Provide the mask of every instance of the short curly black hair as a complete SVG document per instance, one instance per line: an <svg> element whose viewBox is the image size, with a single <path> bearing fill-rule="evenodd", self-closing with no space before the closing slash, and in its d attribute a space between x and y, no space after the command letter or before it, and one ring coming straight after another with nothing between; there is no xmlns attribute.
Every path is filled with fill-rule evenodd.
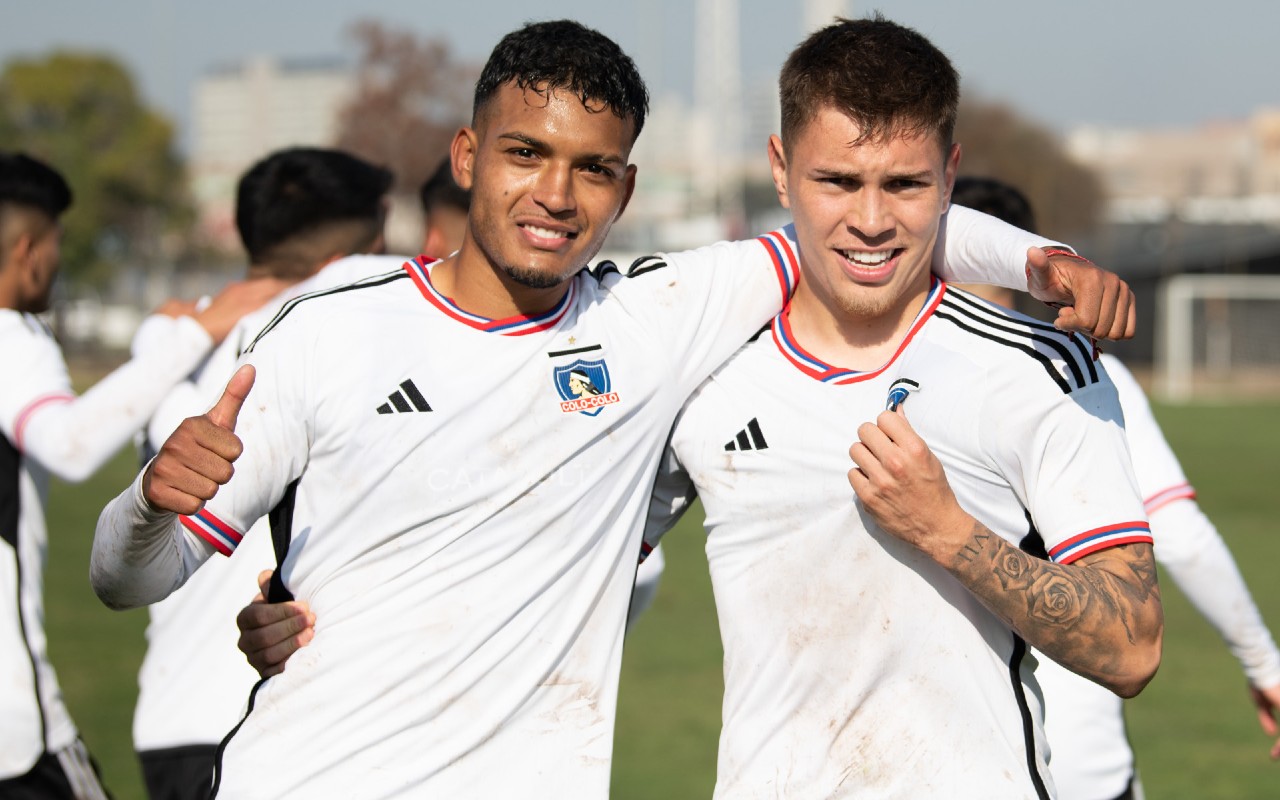
<svg viewBox="0 0 1280 800"><path fill-rule="evenodd" d="M620 118L634 120L633 143L643 127L649 104L648 90L633 61L615 42L599 32L570 19L530 23L508 34L496 45L484 67L475 88L472 124L500 87L512 82L519 88L537 90L566 89L577 95L585 105L602 104Z"/></svg>

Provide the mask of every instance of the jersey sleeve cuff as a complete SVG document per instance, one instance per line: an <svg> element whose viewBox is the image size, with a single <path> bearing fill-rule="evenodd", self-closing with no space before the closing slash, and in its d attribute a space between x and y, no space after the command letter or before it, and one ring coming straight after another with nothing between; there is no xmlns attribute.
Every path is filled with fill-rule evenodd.
<svg viewBox="0 0 1280 800"><path fill-rule="evenodd" d="M216 516L206 508L191 516L180 516L179 520L184 527L205 541L218 552L229 557L234 551L243 538L243 534Z"/></svg>
<svg viewBox="0 0 1280 800"><path fill-rule="evenodd" d="M1049 550L1048 555L1053 562L1064 565L1074 562L1085 556L1106 549L1126 544L1142 543L1153 544L1148 521L1131 521L1102 527L1087 531L1067 539Z"/></svg>
<svg viewBox="0 0 1280 800"><path fill-rule="evenodd" d="M1196 498L1195 489L1188 483L1184 483L1166 488L1152 495L1144 500L1144 508L1149 517L1158 509L1180 500Z"/></svg>

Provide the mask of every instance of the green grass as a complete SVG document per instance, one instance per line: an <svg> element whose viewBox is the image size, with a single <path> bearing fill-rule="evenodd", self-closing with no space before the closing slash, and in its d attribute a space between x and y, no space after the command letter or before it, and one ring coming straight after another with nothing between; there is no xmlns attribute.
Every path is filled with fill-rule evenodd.
<svg viewBox="0 0 1280 800"><path fill-rule="evenodd" d="M654 605L629 637L624 660L615 763L614 797L620 800L707 798L713 784L721 692L720 647L698 521L690 520L667 538L667 572ZM1129 708L1130 728L1150 800L1185 798L1273 798L1280 795L1280 766L1267 759L1268 741L1257 727L1238 668L1216 636L1170 583L1166 582L1166 650L1159 676ZM74 487L54 485L50 500L50 563L47 582L49 646L72 711L118 799L142 798L141 784L130 742L130 722L143 643L144 612L108 612L89 592L86 575L92 529L101 506L133 477L133 457L123 453L89 483ZM1274 522L1280 509L1280 404L1248 406L1157 407L1156 411L1200 494L1201 503L1231 546L1267 620L1280 629L1280 584L1273 578L1280 564L1280 542Z"/></svg>

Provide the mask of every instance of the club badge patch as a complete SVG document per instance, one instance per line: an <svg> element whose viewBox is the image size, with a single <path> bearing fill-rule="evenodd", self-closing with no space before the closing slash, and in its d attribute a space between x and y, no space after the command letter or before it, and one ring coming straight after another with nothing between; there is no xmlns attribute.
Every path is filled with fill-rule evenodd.
<svg viewBox="0 0 1280 800"><path fill-rule="evenodd" d="M606 406L620 401L619 395L611 390L611 381L607 365L603 359L590 361L579 359L570 364L554 368L553 380L558 393L562 400L560 407L563 413L579 412L591 416L598 415Z"/></svg>
<svg viewBox="0 0 1280 800"><path fill-rule="evenodd" d="M913 380L903 378L895 381L889 388L886 405L886 410L893 411L895 410L906 401L910 394L920 390L919 383Z"/></svg>

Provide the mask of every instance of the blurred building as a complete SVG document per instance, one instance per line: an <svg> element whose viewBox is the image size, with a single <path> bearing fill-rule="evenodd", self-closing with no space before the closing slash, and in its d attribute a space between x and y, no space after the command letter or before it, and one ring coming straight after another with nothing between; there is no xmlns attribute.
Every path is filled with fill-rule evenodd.
<svg viewBox="0 0 1280 800"><path fill-rule="evenodd" d="M1246 120L1214 123L1186 129L1108 129L1093 127L1077 130L1066 140L1069 154L1096 170L1105 183L1110 200L1106 217L1117 222L1160 222L1172 217L1191 223L1280 224L1280 109L1262 109Z"/></svg>
<svg viewBox="0 0 1280 800"><path fill-rule="evenodd" d="M354 70L337 60L278 62L268 58L258 58L240 65L221 69L204 76L194 87L191 119L193 144L190 162L191 190L196 204L200 231L210 244L232 250L240 247L234 225L234 193L238 178L249 166L275 149L288 146L330 146L336 139L340 109L350 98L355 86Z"/></svg>

